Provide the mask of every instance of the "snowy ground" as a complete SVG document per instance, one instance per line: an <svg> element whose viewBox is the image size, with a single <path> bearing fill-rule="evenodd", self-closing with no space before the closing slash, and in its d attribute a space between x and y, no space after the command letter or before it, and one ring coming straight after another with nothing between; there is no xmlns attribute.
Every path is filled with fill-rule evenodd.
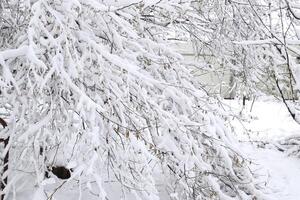
<svg viewBox="0 0 300 200"><path fill-rule="evenodd" d="M253 163L251 167L252 171L258 174L260 184L265 186L267 195L272 200L296 200L300 199L300 158L292 157L288 157L286 153L276 150L276 148L257 148L259 141L272 142L276 141L288 136L300 134L300 126L292 119L284 106L281 102L267 101L254 102L250 113L251 105L249 101L242 112L250 114L253 118L248 122L242 123L236 119L233 124L236 128L238 138L242 141L240 145L241 148L247 157L252 160ZM242 106L235 102L226 102L238 111L241 111Z"/></svg>
<svg viewBox="0 0 300 200"><path fill-rule="evenodd" d="M258 149L248 145L247 147L243 146L244 150L247 150L247 154L252 161L253 161L252 170L260 176L259 179L262 186L265 186L267 195L270 200L296 200L300 199L300 191L299 187L300 181L300 159L288 157L283 153L272 149Z"/></svg>

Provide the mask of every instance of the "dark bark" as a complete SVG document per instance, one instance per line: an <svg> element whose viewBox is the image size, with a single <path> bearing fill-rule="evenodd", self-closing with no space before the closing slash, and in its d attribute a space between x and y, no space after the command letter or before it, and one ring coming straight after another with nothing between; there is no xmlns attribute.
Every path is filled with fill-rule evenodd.
<svg viewBox="0 0 300 200"><path fill-rule="evenodd" d="M289 113L294 120L295 121L298 123L297 119L296 121L296 116L294 112L292 111L287 102L285 97L284 96L282 89L281 89L279 84L279 80L275 77L275 80L277 88L279 91L281 98L287 109Z"/></svg>
<svg viewBox="0 0 300 200"><path fill-rule="evenodd" d="M56 176L61 179L69 179L71 176L72 169L69 169L63 166L51 166L53 167L48 167L49 172L50 171ZM48 175L49 177L49 174Z"/></svg>
<svg viewBox="0 0 300 200"><path fill-rule="evenodd" d="M7 184L7 179L8 181L7 175L3 179L4 174L8 171L9 153L9 151L8 150L4 157L3 164L3 171L1 173L1 183L0 181L1 186L0 189L1 187L1 192L2 192L1 196L1 200L4 200L5 196L4 192L3 194L5 188ZM3 143L4 143L4 148L5 150L8 145L9 141L9 137L5 138L7 139L1 138L0 137L0 142ZM0 123L3 127L3 128L7 127L7 123L1 118L0 119Z"/></svg>

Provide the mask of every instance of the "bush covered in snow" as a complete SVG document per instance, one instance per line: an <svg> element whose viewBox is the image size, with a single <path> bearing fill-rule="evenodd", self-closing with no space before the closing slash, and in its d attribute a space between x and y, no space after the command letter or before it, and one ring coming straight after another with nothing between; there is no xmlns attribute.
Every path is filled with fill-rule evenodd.
<svg viewBox="0 0 300 200"><path fill-rule="evenodd" d="M1 68L0 90L1 117L8 122L8 127L1 130L1 138L9 138L9 143L6 147L4 153L9 152L10 157L7 169L1 178L8 177L8 181L3 192L13 197L15 188L23 181L33 177L38 190L36 200L45 192L47 200L61 187L52 190L46 189L46 185L52 183L47 177L53 177L58 170L64 168L68 182L73 182L81 190L87 190L101 199L109 199L110 195L109 187L117 182L124 199L129 195L133 195L137 199L165 199L161 196L164 190L169 199L255 199L262 198L252 179L252 175L245 160L241 157L233 139L224 122L228 116L215 99L208 96L196 79L191 74L190 69L181 56L168 47L170 43L167 37L175 32L179 34L191 34L193 39L197 40L195 27L185 18L186 14L198 23L204 20L198 12L201 5L191 1L149 1L51 0L24 1L20 0L9 5L19 7L24 18L20 26L3 26L6 22L2 20L0 28L9 27L9 31L0 33L12 36L6 40L1 40L0 63ZM1 3L5 19L14 19L11 10ZM216 6L218 13L227 11Z"/></svg>

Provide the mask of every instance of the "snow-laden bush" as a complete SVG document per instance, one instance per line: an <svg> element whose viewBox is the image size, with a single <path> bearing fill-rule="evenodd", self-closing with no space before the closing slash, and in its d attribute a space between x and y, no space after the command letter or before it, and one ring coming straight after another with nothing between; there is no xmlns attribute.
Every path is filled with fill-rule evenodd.
<svg viewBox="0 0 300 200"><path fill-rule="evenodd" d="M252 180L252 176L224 124L225 114L215 101L207 96L197 85L186 66L182 64L182 57L168 48L167 37L172 26L172 17L169 23L163 23L167 15L179 15L191 4L181 1L133 2L116 3L91 0L66 1L60 0L39 0L27 5L30 12L28 24L15 41L14 48L6 48L0 52L1 78L0 84L1 94L1 113L4 119L8 121L9 127L1 131L1 137L10 136L9 145L6 149L10 154L8 177L8 184L5 188L6 194L29 177L35 177L36 185L42 189L49 182L45 181L53 166L64 166L72 170L70 181L77 183L79 189L83 190L82 185L101 199L110 199L109 185L117 181L126 199L126 194L134 195L138 199L160 199L162 191L167 191L170 199L259 199L257 190ZM154 8L162 9L161 16L153 15ZM51 191L45 189L46 194L52 198Z"/></svg>

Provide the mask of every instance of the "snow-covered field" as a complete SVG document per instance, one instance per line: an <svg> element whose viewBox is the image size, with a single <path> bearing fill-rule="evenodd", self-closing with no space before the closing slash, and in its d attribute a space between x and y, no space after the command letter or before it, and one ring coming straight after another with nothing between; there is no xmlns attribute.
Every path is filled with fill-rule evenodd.
<svg viewBox="0 0 300 200"><path fill-rule="evenodd" d="M265 191L269 199L274 200L296 200L300 199L300 191L299 187L300 183L300 158L290 157L285 153L280 151L275 147L267 144L272 144L276 145L276 142L293 135L300 135L300 126L292 119L283 103L269 100L264 101L255 101L252 107L252 102L247 102L246 106L243 110L242 113L250 114L252 119L248 122L242 122L238 120L234 120L233 124L236 129L237 135L241 142L240 147L243 151L246 157L252 161L251 169L258 177L258 181L261 186L265 186ZM237 111L242 111L242 106L236 102L226 102Z"/></svg>
<svg viewBox="0 0 300 200"><path fill-rule="evenodd" d="M272 149L265 149L255 148L249 145L243 145L242 147L249 159L251 159L253 163L251 167L252 171L257 174L261 186L265 186L265 191L269 200L296 200L300 199L300 192L299 188L300 180L300 158L287 157L285 153Z"/></svg>
<svg viewBox="0 0 300 200"><path fill-rule="evenodd" d="M241 102L231 101L224 102L230 106L232 110L236 113L242 111L246 118L248 122L238 120L234 120L233 124L239 134L236 135L242 140L247 140L246 138L254 140L263 140L272 141L297 134L299 134L300 126L292 118L288 112L286 108L282 102L268 99L270 100L266 100L254 101L254 103L251 101L246 102L246 105L243 109ZM251 119L248 119L249 115ZM244 132L246 134L240 134Z"/></svg>
<svg viewBox="0 0 300 200"><path fill-rule="evenodd" d="M240 142L240 148L246 158L252 162L250 168L257 178L256 183L265 189L264 190L267 199L274 200L296 200L300 199L300 158L292 157L269 145L261 145L267 143L271 144L288 136L300 133L300 127L289 115L286 109L282 103L268 100L269 101L257 101L252 105L250 101L242 111L242 106L237 102L229 101L224 102L231 107L234 112L239 112L244 113L245 119L250 115L252 120L245 121L233 120L232 124L236 130L236 135ZM85 188L80 188L74 186L74 190L65 191L63 186L73 184L57 180L55 184L49 184L44 188L37 188L33 192L30 188L22 192L15 194L18 199L25 199L42 200L47 199L45 191L48 197L58 186L60 186L54 194L52 199L63 200L90 200L97 199L97 197L87 192L80 193L79 190ZM114 188L110 188L111 193L107 195L110 200L116 200L123 199L121 192ZM23 185L32 185L33 181L29 181ZM135 198L127 196L126 199L135 199ZM11 195L12 200L14 195ZM27 187L22 187L23 189Z"/></svg>

